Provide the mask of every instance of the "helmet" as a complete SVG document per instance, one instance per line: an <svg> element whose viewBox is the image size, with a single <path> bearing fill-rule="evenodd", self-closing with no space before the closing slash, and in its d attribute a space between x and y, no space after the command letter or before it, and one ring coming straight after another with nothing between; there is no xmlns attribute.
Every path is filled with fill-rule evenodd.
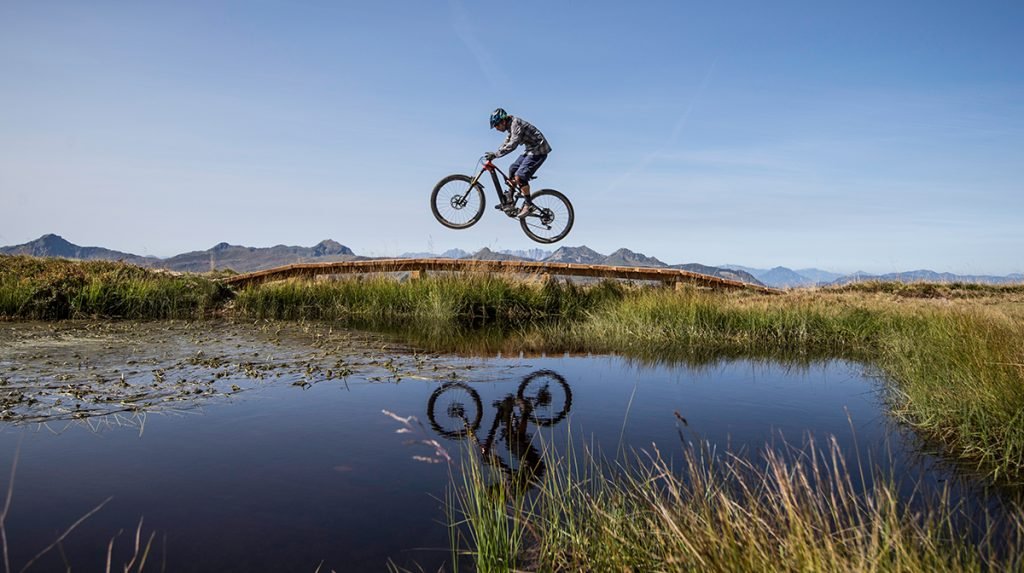
<svg viewBox="0 0 1024 573"><path fill-rule="evenodd" d="M493 128L499 123L504 120L506 120L509 116L506 111L502 108L496 108L490 116L490 127Z"/></svg>

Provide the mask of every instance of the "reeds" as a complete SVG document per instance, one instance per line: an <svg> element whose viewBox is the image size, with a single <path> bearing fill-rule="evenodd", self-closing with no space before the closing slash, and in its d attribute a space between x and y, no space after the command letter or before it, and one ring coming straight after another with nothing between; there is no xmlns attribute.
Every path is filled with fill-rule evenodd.
<svg viewBox="0 0 1024 573"><path fill-rule="evenodd" d="M526 499L506 483L502 473L485 464L471 450L464 458L468 460L458 477L461 481L453 496L460 519L451 525L452 536L458 536L460 531L468 532L468 551L472 556L479 573L497 573L518 571L526 535ZM453 563L458 563L461 542L453 541ZM450 515L455 515L456 511L449 511ZM475 449L472 445L467 449Z"/></svg>
<svg viewBox="0 0 1024 573"><path fill-rule="evenodd" d="M589 571L785 571L862 572L1015 571L1024 566L1024 521L1018 516L1002 521L992 518L975 524L975 532L966 529L971 517L965 508L951 505L943 492L929 494L918 491L916 500L901 498L893 476L866 475L863 467L848 468L834 440L821 452L811 442L803 450L766 448L759 459L716 453L703 446L687 445L680 468L675 468L656 451L612 464L601 462L589 453L544 454L548 468L530 502L491 495L495 487L484 480L479 461L464 463L456 497L477 543L468 548L483 571ZM508 530L505 543L499 537Z"/></svg>
<svg viewBox="0 0 1024 573"><path fill-rule="evenodd" d="M623 289L614 283L605 283L594 288L553 281L523 281L504 276L481 273L468 273L463 275L441 274L425 279L400 282L389 276L372 276L350 280L313 282L290 280L242 289L235 301L236 311L250 318L336 320L355 320L387 326L403 323L421 323L442 322L472 324L495 322L516 325L550 319L575 320L604 300L623 297Z"/></svg>

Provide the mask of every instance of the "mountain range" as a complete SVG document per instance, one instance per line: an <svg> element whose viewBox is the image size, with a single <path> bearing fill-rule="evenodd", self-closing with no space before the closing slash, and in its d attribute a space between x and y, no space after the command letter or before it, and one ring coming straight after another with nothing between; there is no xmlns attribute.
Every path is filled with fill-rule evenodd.
<svg viewBox="0 0 1024 573"><path fill-rule="evenodd" d="M279 245L267 248L247 247L220 243L207 250L190 252L163 259L149 256L141 256L98 247L80 247L55 234L48 234L28 243L0 248L0 254L64 258L86 260L118 260L145 267L158 268L182 272L203 272L220 269L230 269L240 272L247 272L302 262L328 262L361 259L347 247L332 240L325 240L312 247L303 247Z"/></svg>
<svg viewBox="0 0 1024 573"><path fill-rule="evenodd" d="M80 247L55 234L48 234L28 243L0 248L0 254L92 260L118 260L146 267L185 272L200 272L229 269L239 272L248 272L303 262L326 262L369 259L356 255L350 248L332 240L325 240L312 247L303 247L279 245L267 248L249 247L220 243L207 250L189 252L166 258L143 256L97 247ZM455 248L441 254L427 253L405 253L400 257L463 258L494 260L529 260L637 267L670 267L666 263L622 247L609 255L599 253L585 246L575 247L562 247L553 252L536 249L513 251L494 251L486 247L472 254ZM741 270L724 269L692 263L672 267L755 284L763 284L751 275Z"/></svg>
<svg viewBox="0 0 1024 573"><path fill-rule="evenodd" d="M971 282L1001 284L1024 282L1024 274L1016 273L1004 276L978 275L959 275L922 270L876 275L860 272L847 275L811 268L793 270L785 267L762 269L733 264L714 266L692 263L670 265L655 258L622 247L607 256L585 246L562 247L553 252L540 249L494 251L486 247L472 254L458 248L439 253L405 253L400 257L465 258L496 260L529 260L615 266L675 268L755 284L760 284L776 288L834 285L870 280L913 282ZM185 272L203 272L220 269L248 272L296 263L362 260L371 258L357 255L348 247L328 238L311 247L278 245L271 247L250 247L220 243L206 250L189 252L166 258L137 255L99 247L83 247L72 243L55 234L48 234L28 243L0 248L0 254L92 260L118 260L145 267Z"/></svg>
<svg viewBox="0 0 1024 573"><path fill-rule="evenodd" d="M860 271L845 275L813 268L798 269L794 270L781 266L768 269L761 269L731 264L721 265L721 268L742 270L748 273L767 286L775 288L786 288L816 286L834 286L867 281L900 282L922 282L945 283L959 282L968 283L1009 284L1024 282L1024 274L1016 273L1003 276L985 275L961 275L950 273L941 273L929 270L917 270L877 275Z"/></svg>

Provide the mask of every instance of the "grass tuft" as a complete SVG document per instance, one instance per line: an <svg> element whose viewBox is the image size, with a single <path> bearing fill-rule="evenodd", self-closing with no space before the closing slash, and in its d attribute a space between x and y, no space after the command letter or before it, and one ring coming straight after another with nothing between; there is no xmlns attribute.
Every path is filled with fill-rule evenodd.
<svg viewBox="0 0 1024 573"><path fill-rule="evenodd" d="M599 462L590 454L545 455L549 471L542 478L534 501L510 503L505 499L490 499L473 463L464 465L459 497L490 504L466 513L471 531L487 530L488 540L472 550L483 571L514 571L516 566L534 571L764 571L883 572L1012 571L1024 566L1024 522L1018 517L1007 522L985 521L977 525L977 540L965 532L966 510L950 504L945 494L901 500L894 478L878 474L859 492L835 441L822 452L811 443L800 451L765 448L759 462L690 445L684 450L682 469L676 469L657 452L613 465ZM505 529L527 537L508 544L496 539ZM490 529L498 522L504 530ZM519 556L509 553L519 546Z"/></svg>
<svg viewBox="0 0 1024 573"><path fill-rule="evenodd" d="M86 318L163 319L202 318L220 309L232 293L227 288L216 282L194 275L178 275L145 269L124 263L104 261L79 261L0 255L0 318L42 320Z"/></svg>

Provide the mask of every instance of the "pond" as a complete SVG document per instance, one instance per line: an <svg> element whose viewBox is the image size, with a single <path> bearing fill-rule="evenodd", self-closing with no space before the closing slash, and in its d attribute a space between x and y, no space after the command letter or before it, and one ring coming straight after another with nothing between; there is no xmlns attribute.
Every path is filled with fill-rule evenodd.
<svg viewBox="0 0 1024 573"><path fill-rule="evenodd" d="M143 544L153 535L147 570L194 571L379 571L390 563L416 571L451 567L445 498L460 457L479 454L514 480L523 466L544 472L541 447L563 447L571 438L614 459L618 452L656 448L668 457L681 452L682 442L706 443L717 450L755 454L768 442L802 445L808 437L835 436L841 447L899 475L937 485L950 477L950 469L887 419L880 383L861 365L837 361L799 365L743 360L700 365L642 363L618 356L513 356L465 357L425 352L381 336L345 330L328 324L203 322L0 324L1 476L18 457L6 527L13 568L19 569L81 517L104 504L34 565L34 569L103 570L111 542L114 565L130 560L137 529Z"/></svg>

